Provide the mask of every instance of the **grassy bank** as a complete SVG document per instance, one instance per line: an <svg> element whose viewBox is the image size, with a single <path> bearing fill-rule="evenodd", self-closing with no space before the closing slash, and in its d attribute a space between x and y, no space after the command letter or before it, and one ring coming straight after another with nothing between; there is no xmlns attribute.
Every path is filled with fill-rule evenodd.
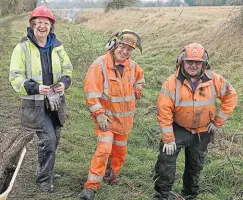
<svg viewBox="0 0 243 200"><path fill-rule="evenodd" d="M89 112L86 106L83 91L83 80L86 72L91 63L100 55L105 53L104 46L110 34L124 28L129 28L134 30L142 36L142 42L144 51L142 55L137 51L133 57L145 71L146 85L143 98L139 100L135 118L134 128L129 138L128 145L128 153L126 162L120 173L120 179L121 185L113 187L104 183L95 199L124 200L122 199L137 200L151 199L153 191L152 171L157 158L160 133L156 117L156 102L161 83L175 70L175 59L184 45L191 42L198 42L203 44L208 50L210 57L210 64L215 71L225 76L236 89L239 94L239 102L236 110L231 120L220 130L221 135L216 136L216 143L209 149L205 166L201 178L201 193L198 200L225 200L238 195L243 189L243 169L242 128L242 107L243 103L242 90L243 83L241 79L243 69L242 65L243 57L241 52L243 46L241 32L231 27L229 23L225 23L232 8L185 8L182 12L179 8L155 9L131 9L103 14L101 19L97 14L100 10L84 13L88 21L82 24L78 24L58 21L56 28L56 34L62 42L72 61L74 68L73 86L67 91L68 113L68 120L64 128L61 141L57 155L55 171L64 177L55 181L57 192L53 194L41 195L34 187L34 176L35 166L29 166L31 173L27 173L24 168L22 173L26 173L26 177L16 183L15 189L20 188L17 194L13 191L11 200L20 196L24 199L78 199L77 195L81 190L79 186L80 177L84 182L87 177L89 165L96 146L96 139L93 132L93 123L89 116ZM13 19L8 25L9 31L8 39L4 46L4 64L2 68L6 73L2 74L7 81L7 72L13 47L25 33L25 27L28 21L26 15L22 18ZM175 190L179 192L182 184L181 179L183 171L184 156L182 152L178 160ZM31 182L27 185L33 189L26 188L19 183L24 180ZM17 94L11 94L16 101ZM233 199L240 199L240 196ZM235 30L233 35L230 33Z"/></svg>

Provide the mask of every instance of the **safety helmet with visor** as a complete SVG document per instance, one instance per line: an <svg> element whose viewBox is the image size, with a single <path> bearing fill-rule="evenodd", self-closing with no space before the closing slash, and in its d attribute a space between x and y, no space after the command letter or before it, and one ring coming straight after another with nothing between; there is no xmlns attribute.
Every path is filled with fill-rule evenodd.
<svg viewBox="0 0 243 200"><path fill-rule="evenodd" d="M115 33L117 34L112 35L107 44L106 47L109 50L116 48L118 44L126 44L130 46L134 49L138 47L139 48L141 53L142 53L141 38L134 32L128 29L125 29L120 32Z"/></svg>

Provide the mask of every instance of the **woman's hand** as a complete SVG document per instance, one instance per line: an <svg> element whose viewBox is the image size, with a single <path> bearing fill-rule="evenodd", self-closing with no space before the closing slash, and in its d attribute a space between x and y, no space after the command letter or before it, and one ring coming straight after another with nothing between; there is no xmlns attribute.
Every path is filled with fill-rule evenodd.
<svg viewBox="0 0 243 200"><path fill-rule="evenodd" d="M39 93L42 94L46 95L52 92L52 88L51 90L50 86L43 85L39 85Z"/></svg>
<svg viewBox="0 0 243 200"><path fill-rule="evenodd" d="M65 86L63 82L59 82L58 86L54 88L53 87L54 92L59 92L64 93L65 87Z"/></svg>

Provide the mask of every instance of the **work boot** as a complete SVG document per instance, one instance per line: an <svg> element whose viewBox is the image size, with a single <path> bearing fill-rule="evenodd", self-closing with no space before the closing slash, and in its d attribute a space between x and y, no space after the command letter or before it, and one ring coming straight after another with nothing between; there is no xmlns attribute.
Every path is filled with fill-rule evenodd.
<svg viewBox="0 0 243 200"><path fill-rule="evenodd" d="M168 200L168 197L163 197L160 193L156 192L157 193L154 193L152 197L154 197L151 199L156 200Z"/></svg>
<svg viewBox="0 0 243 200"><path fill-rule="evenodd" d="M95 196L96 191L95 191L91 189L87 188L85 189L81 192L79 196L80 198L80 200L93 200Z"/></svg>
<svg viewBox="0 0 243 200"><path fill-rule="evenodd" d="M112 169L108 169L107 171L106 169L105 176L104 175L103 180L109 184L110 185L118 185L118 178L116 174L114 173Z"/></svg>
<svg viewBox="0 0 243 200"><path fill-rule="evenodd" d="M196 197L194 196L188 195L190 196L184 196L183 198L186 200L196 200Z"/></svg>
<svg viewBox="0 0 243 200"><path fill-rule="evenodd" d="M42 183L38 183L39 188L41 192L47 192L51 193L54 192L54 185L52 183L44 182L40 182Z"/></svg>
<svg viewBox="0 0 243 200"><path fill-rule="evenodd" d="M183 190L181 193L181 196L183 196L185 200L196 200L197 199L197 195L192 195L186 194Z"/></svg>
<svg viewBox="0 0 243 200"><path fill-rule="evenodd" d="M189 195L183 192L182 191L181 196L186 200L196 200L197 199L197 195Z"/></svg>

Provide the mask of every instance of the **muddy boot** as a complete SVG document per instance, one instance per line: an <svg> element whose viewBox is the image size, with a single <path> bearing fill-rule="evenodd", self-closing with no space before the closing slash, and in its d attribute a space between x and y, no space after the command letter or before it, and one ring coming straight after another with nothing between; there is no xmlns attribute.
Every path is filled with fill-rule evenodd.
<svg viewBox="0 0 243 200"><path fill-rule="evenodd" d="M119 184L117 176L113 174L109 175L111 176L104 176L103 178L104 182L105 182L110 185L118 185Z"/></svg>
<svg viewBox="0 0 243 200"><path fill-rule="evenodd" d="M40 182L42 183L38 183L39 188L41 192L47 192L51 193L54 192L54 185L52 183L44 182Z"/></svg>
<svg viewBox="0 0 243 200"><path fill-rule="evenodd" d="M192 196L188 195L190 196L184 196L183 198L186 200L196 200L196 197L194 196Z"/></svg>
<svg viewBox="0 0 243 200"><path fill-rule="evenodd" d="M95 191L91 189L85 188L87 189L85 189L81 192L79 196L80 198L80 200L93 200L95 196L96 191Z"/></svg>
<svg viewBox="0 0 243 200"><path fill-rule="evenodd" d="M114 173L112 169L107 169L105 173L105 176L103 178L104 181L110 185L117 185L119 184L117 175Z"/></svg>
<svg viewBox="0 0 243 200"><path fill-rule="evenodd" d="M156 192L156 193L153 194L152 199L153 200L168 200L168 197L164 197L160 194Z"/></svg>
<svg viewBox="0 0 243 200"><path fill-rule="evenodd" d="M186 200L196 200L197 199L197 195L189 195L183 192L182 191L181 196Z"/></svg>

